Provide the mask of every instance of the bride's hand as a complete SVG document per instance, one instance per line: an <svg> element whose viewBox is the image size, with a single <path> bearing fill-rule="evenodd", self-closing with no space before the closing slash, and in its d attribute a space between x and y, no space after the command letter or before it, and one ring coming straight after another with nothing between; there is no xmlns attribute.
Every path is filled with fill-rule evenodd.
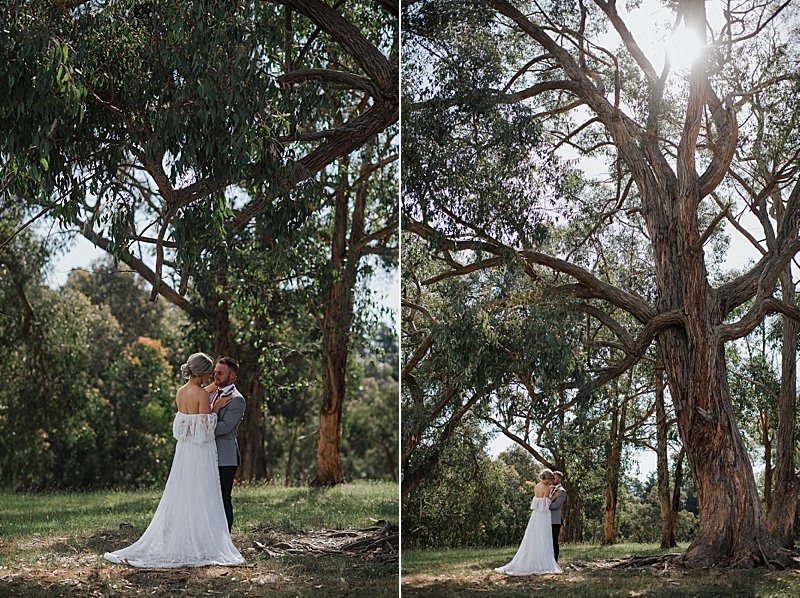
<svg viewBox="0 0 800 598"><path fill-rule="evenodd" d="M232 394L224 396L217 399L214 404L213 411L214 413L218 414L219 411L226 406L231 402L233 398Z"/></svg>

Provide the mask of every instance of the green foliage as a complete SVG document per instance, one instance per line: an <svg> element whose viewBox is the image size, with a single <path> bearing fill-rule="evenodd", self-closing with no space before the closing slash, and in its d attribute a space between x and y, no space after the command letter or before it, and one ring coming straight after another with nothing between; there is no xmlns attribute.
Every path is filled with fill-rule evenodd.
<svg viewBox="0 0 800 598"><path fill-rule="evenodd" d="M492 461L485 453L486 438L481 436L476 423L462 427L443 450L436 466L413 493L403 499L403 544L409 547L428 547L501 546L515 541L519 516L509 499L525 499L525 491L515 484L519 475L513 467L502 461ZM530 504L531 495L528 493L526 506Z"/></svg>
<svg viewBox="0 0 800 598"><path fill-rule="evenodd" d="M172 436L172 421L175 412L174 395L175 387L171 369L166 358L166 352L159 342L141 337L126 347L106 372L103 389L114 415L115 441L107 455L111 464L116 464L113 483L127 485L156 483L165 480L174 450L174 440Z"/></svg>
<svg viewBox="0 0 800 598"><path fill-rule="evenodd" d="M661 541L661 517L655 481L655 477L651 476L650 483L645 485L650 487L644 497L636 496L629 492L626 485L621 487L620 504L617 513L617 535L621 542L644 543L656 543ZM694 536L697 528L698 520L696 509L696 494L688 498L693 499L691 505L685 501L677 515L676 540L681 543L690 542ZM694 512L686 509L689 505L694 507Z"/></svg>
<svg viewBox="0 0 800 598"><path fill-rule="evenodd" d="M488 421L512 419L523 412L536 421L543 421L563 399L565 387L578 386L584 378L584 366L579 343L581 338L580 320L563 299L548 296L521 271L515 262L462 276L447 278L420 288L414 283L423 280L434 280L443 269L428 251L426 244L410 236L403 246L404 292L410 305L404 309L403 348L406 363L429 342L433 343L415 367L402 391L403 441L406 458L404 473L406 480L418 475L431 476L431 464L443 450L442 429L449 429L448 422L469 402L471 413ZM560 431L555 431L547 438L548 456L566 460L567 451L558 451ZM576 437L587 437L586 418L578 419ZM534 391L532 396L524 384L525 379Z"/></svg>
<svg viewBox="0 0 800 598"><path fill-rule="evenodd" d="M521 51L516 38L499 41L493 30L491 11L483 2L445 2L425 2L407 9L404 21L404 53L403 186L404 209L415 218L437 223L445 233L458 234L473 228L511 245L532 246L544 238L551 198L565 192L565 173L557 160L543 158L539 153L541 127L533 117L536 109L516 101L502 101L498 90L506 76L505 63Z"/></svg>
<svg viewBox="0 0 800 598"><path fill-rule="evenodd" d="M281 93L269 65L278 62L280 8L260 3L242 5L225 2L197 3L180 0L150 0L139 2L112 2L100 7L87 5L73 12L59 10L50 2L13 3L3 20L1 80L8 82L11 93L0 114L0 129L5 131L0 153L16 158L19 174L42 180L42 191L69 194L72 202L88 193L99 196L102 189L111 194L111 203L129 214L121 185L113 183L120 166L129 159L129 151L150 158L172 155L169 176L173 183L191 172L199 176L232 181L246 180L252 168L267 180L281 163L283 150L276 138L287 130L287 116L276 106ZM101 219L113 227L114 210L109 208ZM79 184L81 173L92 172L90 185ZM77 208L61 211L65 217Z"/></svg>
<svg viewBox="0 0 800 598"><path fill-rule="evenodd" d="M73 284L56 292L42 285L41 271L48 257L49 247L24 232L14 240L14 251L0 254L0 272L4 288L3 317L11 340L0 348L3 360L9 365L9 383L0 390L0 433L3 457L0 461L0 482L4 487L37 489L147 484L164 479L174 446L171 434L174 385L171 368L165 360L165 350L157 340L141 338L126 346L125 334L108 303L94 303ZM107 287L106 298L124 313L124 300L136 305L136 291L145 294L135 281L124 279L122 285ZM18 220L2 218L0 224L5 234Z"/></svg>
<svg viewBox="0 0 800 598"><path fill-rule="evenodd" d="M114 341L117 346L101 347L107 359L118 354L121 347L133 342L140 337L158 339L166 351L168 360L175 369L191 351L185 344L185 328L188 324L185 314L162 298L153 303L149 299L149 291L141 278L132 272L121 271L107 258L93 264L90 270L74 270L70 274L64 289L74 289L89 298L97 309L106 313L105 320L119 325L119 332L100 336ZM98 368L105 371L105 366Z"/></svg>
<svg viewBox="0 0 800 598"><path fill-rule="evenodd" d="M379 325L369 294L359 289L374 271L396 266L397 164L386 155L398 149L391 108L375 136L352 145L340 133L377 103L396 105L394 84L376 94L317 74L346 74L364 79L363 56L335 36L342 23L349 23L368 44L372 56L397 54L397 19L373 2L354 0L332 7L343 20L317 26L303 10L274 3L193 2L186 0L115 1L100 3L6 2L0 15L0 79L11 92L0 111L1 194L21 205L27 218L45 207L65 228L76 229L108 251L116 261L96 266L94 273L74 273L67 286L89 297L109 325L118 327L93 344L91 360L98 369L99 400L128 407L140 433L158 418L156 396L144 406L125 397L134 387L123 383L128 375L142 381L127 362L115 359L121 348L144 337L160 340L174 368L188 351L232 344L244 364L242 382L268 397L263 406L271 471L287 453L302 449L302 476L313 461L314 404L318 402L320 340L318 321L329 287L342 273L329 262L337 170L345 172L344 187L352 213L356 192L366 197L364 234L373 241L346 256L355 274L350 287L358 307L350 334L352 350L363 349ZM163 280L187 300L186 320L162 302L149 303L139 278L117 274L117 260L133 262L132 254L151 264L148 248L157 237L165 239ZM356 468L370 476L391 475L391 468L374 466L375 457L365 457ZM366 400L395 422L396 410L386 410L387 392ZM283 435L286 422L298 423L297 447ZM234 226L230 223L257 203L262 211ZM224 312L232 334L220 333L218 314ZM123 477L145 481L149 477L136 467ZM351 453L358 460L368 448L354 446Z"/></svg>
<svg viewBox="0 0 800 598"><path fill-rule="evenodd" d="M397 480L397 446L400 423L398 418L399 374L397 367L397 350L396 341L390 338L387 350L381 355L374 354L358 360L356 367L359 371L348 383L347 407L343 416L342 453L345 480L367 479Z"/></svg>

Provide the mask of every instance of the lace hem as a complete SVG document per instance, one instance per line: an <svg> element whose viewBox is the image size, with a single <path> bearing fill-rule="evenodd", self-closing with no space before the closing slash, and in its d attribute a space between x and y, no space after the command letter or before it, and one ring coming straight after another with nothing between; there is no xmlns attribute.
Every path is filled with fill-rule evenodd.
<svg viewBox="0 0 800 598"><path fill-rule="evenodd" d="M198 567L214 565L225 566L237 566L245 563L244 558L233 555L226 557L215 556L213 555L202 556L196 560L188 562L185 560L167 560L145 559L132 557L128 558L120 556L114 553L104 553L103 558L113 563L129 565L139 568L167 568Z"/></svg>

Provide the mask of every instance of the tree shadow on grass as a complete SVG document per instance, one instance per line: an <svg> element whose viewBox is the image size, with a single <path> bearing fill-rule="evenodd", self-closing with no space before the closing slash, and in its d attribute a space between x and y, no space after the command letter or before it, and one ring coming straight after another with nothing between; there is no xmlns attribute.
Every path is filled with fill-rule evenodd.
<svg viewBox="0 0 800 598"><path fill-rule="evenodd" d="M55 567L18 570L8 574L0 573L0 596L87 596L92 595L115 596L150 596L163 597L212 595L235 596L268 596L276 598L306 596L338 598L345 596L370 596L374 598L397 595L397 577L385 571L377 571L368 564L347 562L343 559L301 559L252 560L247 566L234 567L213 566L194 568L156 569L141 569L101 562L72 567Z"/></svg>
<svg viewBox="0 0 800 598"><path fill-rule="evenodd" d="M450 597L490 596L501 598L526 597L554 592L559 595L577 598L636 597L641 598L714 598L767 596L788 598L800 595L800 576L795 572L774 572L766 570L731 570L719 569L684 571L644 569L635 570L587 569L580 567L585 564L577 562L566 565L564 574L558 575L513 577L496 574L477 565L464 567L460 572L451 572L403 575L403 596Z"/></svg>
<svg viewBox="0 0 800 598"><path fill-rule="evenodd" d="M7 517L3 523L3 535L12 537L24 534L31 534L30 529L36 529L38 533L46 533L57 531L63 527L65 521L72 521L84 518L93 521L104 519L117 519L118 523L123 523L125 518L129 518L133 515L153 513L158 503L151 498L132 498L121 501L112 507L101 505L92 505L80 508L72 508L49 510L35 510L27 511L21 515Z"/></svg>
<svg viewBox="0 0 800 598"><path fill-rule="evenodd" d="M92 553L101 555L107 552L120 549L134 543L144 533L144 528L139 528L135 526L126 526L116 530L101 531L88 536L75 536L53 543L51 550L58 555L68 555L76 553Z"/></svg>

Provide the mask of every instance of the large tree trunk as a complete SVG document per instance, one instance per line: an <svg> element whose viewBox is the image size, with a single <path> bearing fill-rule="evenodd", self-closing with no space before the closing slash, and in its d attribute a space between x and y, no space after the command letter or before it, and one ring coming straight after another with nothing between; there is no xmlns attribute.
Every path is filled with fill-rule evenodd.
<svg viewBox="0 0 800 598"><path fill-rule="evenodd" d="M332 238L330 280L322 321L323 335L323 389L317 456L317 471L311 485L324 486L336 485L342 481L341 447L341 427L346 389L346 377L351 325L353 318L353 295L357 272L357 264L360 256L356 247L364 235L364 211L366 200L366 190L362 185L356 190L349 244L347 234L349 207L349 180L347 176L348 165L345 159L342 166L342 180L337 191Z"/></svg>
<svg viewBox="0 0 800 598"><path fill-rule="evenodd" d="M765 522L750 462L731 407L728 391L723 353L720 348L715 366L709 369L712 377L711 392L706 401L700 401L694 413L683 410L679 416L679 425L698 498L700 517L697 533L685 556L687 560L705 566L725 559L736 565L748 565L763 564L770 543L767 538ZM702 404L707 404L711 409L706 410Z"/></svg>
<svg viewBox="0 0 800 598"><path fill-rule="evenodd" d="M770 540L749 459L733 413L727 381L723 347L718 347L709 354L699 355L690 349L678 351L676 345L686 343L676 335L662 335L660 341L670 381L670 390L675 403L679 429L697 493L700 515L698 530L683 558L689 565L708 566L720 562L741 566L764 564L767 559L777 557L776 547Z"/></svg>
<svg viewBox="0 0 800 598"><path fill-rule="evenodd" d="M693 167L679 164L679 195L675 197L660 197L653 210L647 214L653 242L660 311L680 310L683 314L683 326L669 328L658 334L657 341L664 364L681 438L697 493L700 516L696 535L683 557L690 566L710 566L720 562L742 567L760 565L779 556L780 550L770 539L752 468L745 445L737 424L727 380L724 345L719 336L724 317L718 296L709 284L702 246L698 246L699 235L697 216L699 193Z"/></svg>
<svg viewBox="0 0 800 598"><path fill-rule="evenodd" d="M794 548L793 529L799 488L794 466L796 416L796 396L797 370L796 355L798 326L796 321L783 315L782 326L782 349L781 382L778 413L778 432L776 440L775 487L773 507L768 513L767 522L770 533L779 546L789 549ZM795 305L796 299L790 264L781 277L782 299L790 305Z"/></svg>
<svg viewBox="0 0 800 598"><path fill-rule="evenodd" d="M661 548L670 548L676 546L675 532L673 524L672 508L669 484L669 475L667 446L668 426L664 398L664 375L663 362L657 357L655 372L655 390L657 441L657 468L658 494L662 526Z"/></svg>
<svg viewBox="0 0 800 598"><path fill-rule="evenodd" d="M342 482L341 446L341 427L346 386L346 369L348 353L348 341L336 339L337 326L325 330L323 366L323 399L320 414L320 426L317 455L317 473L311 484L316 485L334 485Z"/></svg>

